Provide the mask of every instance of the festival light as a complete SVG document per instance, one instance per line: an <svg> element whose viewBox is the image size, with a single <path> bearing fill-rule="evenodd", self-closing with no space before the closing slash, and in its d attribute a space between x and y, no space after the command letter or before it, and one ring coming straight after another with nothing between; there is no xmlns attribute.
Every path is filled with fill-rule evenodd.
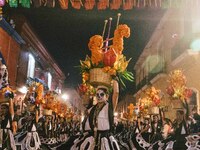
<svg viewBox="0 0 200 150"><path fill-rule="evenodd" d="M114 115L116 118L118 116L118 112L115 112Z"/></svg>
<svg viewBox="0 0 200 150"><path fill-rule="evenodd" d="M200 51L200 39L196 39L193 41L192 42L190 46L193 51Z"/></svg>
<svg viewBox="0 0 200 150"><path fill-rule="evenodd" d="M28 90L26 86L24 86L20 88L19 87L18 91L24 94L26 94Z"/></svg>
<svg viewBox="0 0 200 150"><path fill-rule="evenodd" d="M69 95L67 94L63 94L62 97L63 100L65 101L69 99Z"/></svg>

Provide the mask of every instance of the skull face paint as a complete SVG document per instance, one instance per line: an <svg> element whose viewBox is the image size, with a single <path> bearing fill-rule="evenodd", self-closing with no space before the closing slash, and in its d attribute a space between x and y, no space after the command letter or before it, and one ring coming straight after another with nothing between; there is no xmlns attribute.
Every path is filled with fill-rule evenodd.
<svg viewBox="0 0 200 150"><path fill-rule="evenodd" d="M106 90L102 89L98 89L96 93L96 97L99 103L101 101L106 101L108 98L108 94L107 96Z"/></svg>

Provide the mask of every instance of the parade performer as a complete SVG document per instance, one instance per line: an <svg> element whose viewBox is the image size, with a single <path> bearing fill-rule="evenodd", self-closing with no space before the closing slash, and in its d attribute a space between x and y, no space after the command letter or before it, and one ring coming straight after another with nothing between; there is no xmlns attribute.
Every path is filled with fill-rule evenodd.
<svg viewBox="0 0 200 150"><path fill-rule="evenodd" d="M112 129L114 124L113 119L114 119L113 114L114 109L116 106L118 99L118 94L119 92L118 85L117 81L113 81L113 89L112 96L109 92L108 88L105 86L98 86L96 89L96 94L97 104L88 109L87 113L88 113L85 117L85 121L83 124L83 128L85 136L76 140L75 140L74 144L71 149L78 149L76 148L85 149L99 149L100 147L104 147L107 149L119 149L118 143L115 139L111 134Z"/></svg>
<svg viewBox="0 0 200 150"><path fill-rule="evenodd" d="M1 144L2 142L2 149L16 150L16 148L12 130L15 130L16 128L17 127L13 126L14 110L13 101L14 95L12 90L9 86L8 81L8 73L7 68L4 60L2 56L0 59L0 104L1 102L0 109L0 125L1 133L2 137L0 139L2 139Z"/></svg>

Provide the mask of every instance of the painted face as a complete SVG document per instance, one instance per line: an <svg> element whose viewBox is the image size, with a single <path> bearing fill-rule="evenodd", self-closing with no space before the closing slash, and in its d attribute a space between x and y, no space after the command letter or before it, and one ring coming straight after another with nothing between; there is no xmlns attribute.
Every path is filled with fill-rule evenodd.
<svg viewBox="0 0 200 150"><path fill-rule="evenodd" d="M106 101L108 98L108 96L104 90L100 89L98 89L96 93L96 97L98 101Z"/></svg>
<svg viewBox="0 0 200 150"><path fill-rule="evenodd" d="M6 115L8 113L9 109L7 106L3 105L1 105L1 110L0 108L2 115Z"/></svg>

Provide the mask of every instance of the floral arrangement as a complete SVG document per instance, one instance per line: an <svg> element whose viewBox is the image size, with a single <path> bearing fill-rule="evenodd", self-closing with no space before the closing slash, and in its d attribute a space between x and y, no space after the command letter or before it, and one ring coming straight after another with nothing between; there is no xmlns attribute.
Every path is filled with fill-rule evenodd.
<svg viewBox="0 0 200 150"><path fill-rule="evenodd" d="M57 97L57 93L56 93L52 91L48 91L44 96L44 101L45 101L43 105L43 108L46 109L50 109L54 111L56 111L57 105L57 100L58 102Z"/></svg>
<svg viewBox="0 0 200 150"><path fill-rule="evenodd" d="M44 95L44 88L42 83L38 82L32 82L28 84L30 85L29 86L27 94L26 92L25 103L30 104L44 104L45 101L44 100L43 93Z"/></svg>
<svg viewBox="0 0 200 150"><path fill-rule="evenodd" d="M161 97L162 99L161 95L161 91L158 89L156 89L153 85L152 87L146 90L145 95L147 96L146 99L148 99L149 103L150 101L150 106L159 106L159 105L161 101Z"/></svg>
<svg viewBox="0 0 200 150"><path fill-rule="evenodd" d="M100 68L102 69L104 73L108 74L113 78L117 79L124 86L125 86L124 79L129 81L133 81L133 75L131 72L127 71L127 67L131 59L127 60L125 56L122 54L123 50L123 39L124 37L128 38L130 35L130 29L127 25L123 24L124 25L118 25L115 31L114 32L114 37L110 39L107 38L104 42L103 37L104 36L99 35L95 35L91 37L89 41L88 46L91 52L91 57L87 56L86 57L84 61L80 61L80 68L82 76L82 80L83 84L79 87L80 92L83 94L85 93L90 94L94 94L94 91L95 92L91 86L90 79L91 79L90 72L92 69L96 68ZM108 40L112 40L112 45L108 45Z"/></svg>
<svg viewBox="0 0 200 150"><path fill-rule="evenodd" d="M182 101L187 99L191 97L192 95L192 90L186 87L186 78L184 74L183 75L183 71L178 69L179 70L175 70L171 72L170 71L169 77L169 81L168 79L169 85L166 89L167 94L173 99L178 99L182 100Z"/></svg>

